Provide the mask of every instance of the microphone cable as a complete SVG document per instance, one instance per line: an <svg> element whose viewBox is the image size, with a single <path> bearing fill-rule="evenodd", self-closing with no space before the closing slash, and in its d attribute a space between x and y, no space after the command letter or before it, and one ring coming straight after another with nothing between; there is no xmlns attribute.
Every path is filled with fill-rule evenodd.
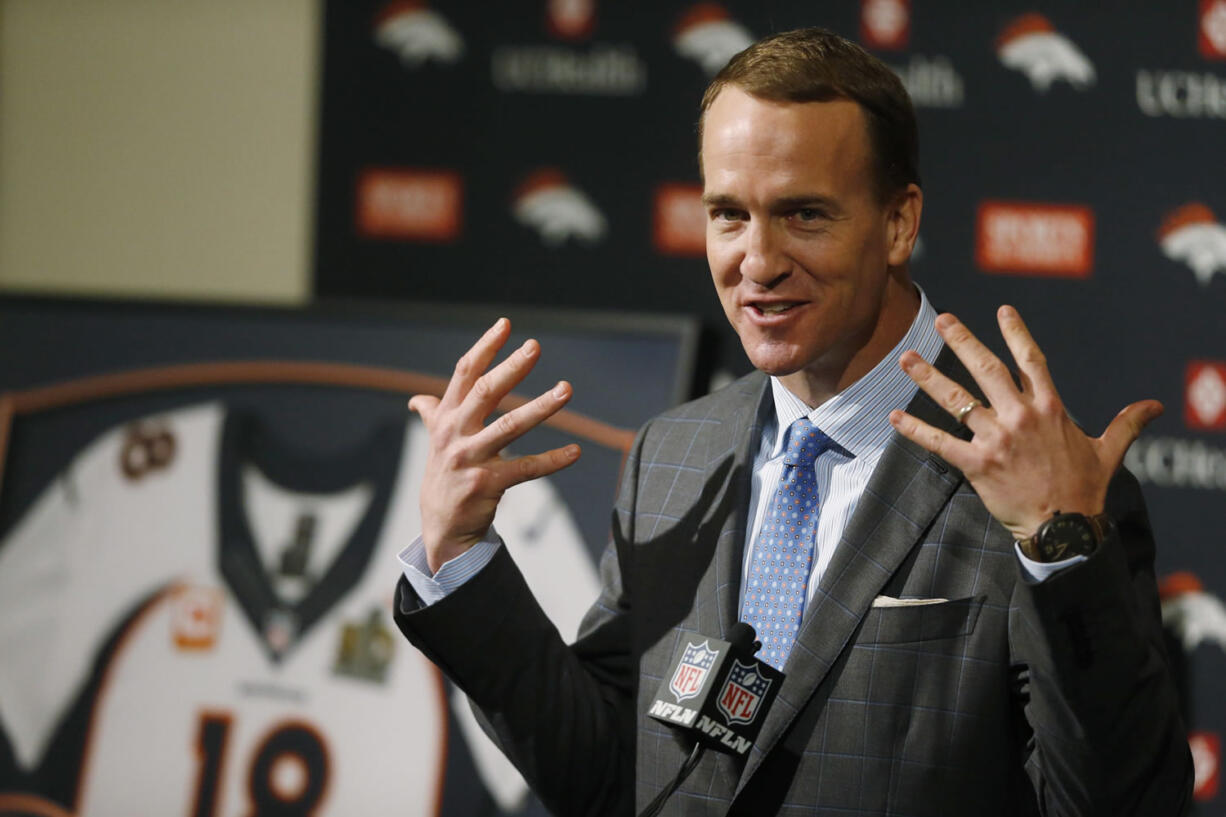
<svg viewBox="0 0 1226 817"><path fill-rule="evenodd" d="M655 797L639 815L639 817L654 817L659 814L668 798L674 793L696 767L705 753L706 746L699 742L696 742L689 756L680 768L672 782Z"/></svg>

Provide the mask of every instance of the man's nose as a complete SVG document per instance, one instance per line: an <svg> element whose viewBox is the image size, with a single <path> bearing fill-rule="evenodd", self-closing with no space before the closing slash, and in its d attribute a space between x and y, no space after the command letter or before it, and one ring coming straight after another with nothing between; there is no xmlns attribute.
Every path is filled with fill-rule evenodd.
<svg viewBox="0 0 1226 817"><path fill-rule="evenodd" d="M768 220L753 220L744 233L745 249L741 264L742 277L762 286L772 286L789 273L790 265L782 251L780 236L776 235L775 227Z"/></svg>

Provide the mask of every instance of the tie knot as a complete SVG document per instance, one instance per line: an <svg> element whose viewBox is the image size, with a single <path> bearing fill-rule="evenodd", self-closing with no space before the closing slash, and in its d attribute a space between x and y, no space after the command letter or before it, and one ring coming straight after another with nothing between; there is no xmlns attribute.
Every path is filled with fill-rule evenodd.
<svg viewBox="0 0 1226 817"><path fill-rule="evenodd" d="M807 418L802 417L791 424L785 435L785 451L784 464L811 467L819 455L833 446L833 440L824 433Z"/></svg>

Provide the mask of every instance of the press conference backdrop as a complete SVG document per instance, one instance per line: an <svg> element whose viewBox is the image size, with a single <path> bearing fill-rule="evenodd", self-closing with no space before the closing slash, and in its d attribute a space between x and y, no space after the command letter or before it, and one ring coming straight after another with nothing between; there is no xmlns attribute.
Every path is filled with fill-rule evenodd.
<svg viewBox="0 0 1226 817"><path fill-rule="evenodd" d="M1070 410L1089 428L1100 430L1124 404L1147 396L1161 399L1168 409L1132 449L1128 464L1143 483L1158 533L1158 561L1179 659L1187 662L1188 719L1200 774L1197 795L1207 814L1226 814L1217 771L1226 710L1220 691L1226 663L1226 289L1226 0L1168 0L1107 4L1054 0L843 0L832 3L539 0L491 4L442 0L334 0L327 2L314 287L321 294L578 305L687 312L700 317L707 332L704 372L736 373L749 368L721 315L705 264L695 123L702 89L727 58L759 36L800 26L822 25L857 40L895 69L913 96L920 122L925 211L912 272L938 306L955 312L1001 350L993 312L1004 301L1018 306L1043 345Z"/></svg>

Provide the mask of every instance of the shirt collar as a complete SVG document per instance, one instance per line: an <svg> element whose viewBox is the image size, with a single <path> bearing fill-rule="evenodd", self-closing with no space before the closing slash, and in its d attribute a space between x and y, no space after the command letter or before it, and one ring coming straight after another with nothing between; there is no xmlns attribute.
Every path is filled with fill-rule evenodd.
<svg viewBox="0 0 1226 817"><path fill-rule="evenodd" d="M921 301L916 317L900 342L866 374L818 407L811 409L772 375L771 382L775 411L775 440L769 457L773 459L781 454L786 429L797 419L806 416L853 457L877 458L893 432L887 417L892 410L905 408L914 396L918 388L897 363L902 351L913 349L927 362L934 363L943 343L934 326L936 313L923 290L917 286Z"/></svg>

